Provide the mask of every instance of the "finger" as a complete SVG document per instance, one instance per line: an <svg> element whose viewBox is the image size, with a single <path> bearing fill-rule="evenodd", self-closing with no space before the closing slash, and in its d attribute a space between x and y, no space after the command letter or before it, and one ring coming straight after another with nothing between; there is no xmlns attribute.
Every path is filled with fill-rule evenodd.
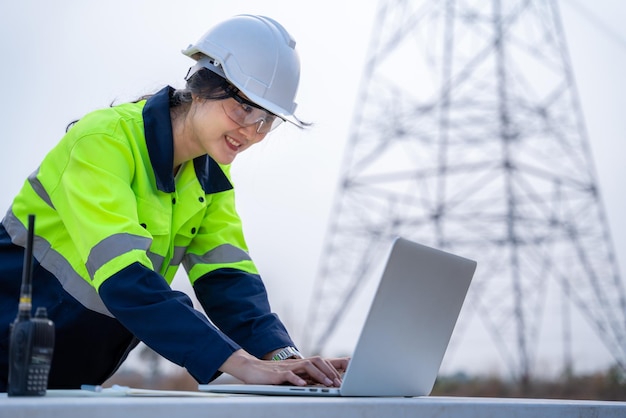
<svg viewBox="0 0 626 418"><path fill-rule="evenodd" d="M334 381L336 386L341 385L341 380L344 372L347 367L348 360L344 358L345 359L323 359L324 364L322 370Z"/></svg>
<svg viewBox="0 0 626 418"><path fill-rule="evenodd" d="M344 372L347 368L350 360L350 358L345 357L347 358L338 358L328 359L328 360L333 367L338 371Z"/></svg>
<svg viewBox="0 0 626 418"><path fill-rule="evenodd" d="M296 386L305 386L310 383L308 382L293 372L289 371L283 375L284 380L281 383L287 382L292 384Z"/></svg>
<svg viewBox="0 0 626 418"><path fill-rule="evenodd" d="M343 359L327 359L315 356L317 357L311 357L310 360L314 362L320 369L330 376L340 376L339 371L343 367L347 367L347 362Z"/></svg>
<svg viewBox="0 0 626 418"><path fill-rule="evenodd" d="M334 367L323 359L319 357L311 357L313 358L304 359L299 361L299 365L304 369L300 369L305 372L313 379L317 382L325 385L326 386L336 386L341 384L340 375Z"/></svg>

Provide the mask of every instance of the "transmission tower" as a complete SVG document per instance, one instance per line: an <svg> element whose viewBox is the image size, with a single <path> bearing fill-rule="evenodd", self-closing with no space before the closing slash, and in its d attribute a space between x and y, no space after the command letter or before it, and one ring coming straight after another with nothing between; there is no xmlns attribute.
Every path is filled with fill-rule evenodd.
<svg viewBox="0 0 626 418"><path fill-rule="evenodd" d="M556 0L463 0L433 1L387 0L380 3L354 113L339 188L325 243L307 322L310 333L306 346L313 353L320 353L344 319L359 292L379 271L375 261L398 234L477 260L479 265L462 314L479 318L511 374L523 382L531 375L547 306L561 307L563 340L571 339L570 311L575 311L585 318L620 366L626 370L626 295L614 252L578 100ZM571 361L571 349L564 347L565 364Z"/></svg>

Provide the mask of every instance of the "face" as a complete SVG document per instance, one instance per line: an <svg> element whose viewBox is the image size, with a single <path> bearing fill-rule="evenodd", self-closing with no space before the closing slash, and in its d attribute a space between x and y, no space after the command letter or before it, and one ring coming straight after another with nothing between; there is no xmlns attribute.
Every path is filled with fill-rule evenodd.
<svg viewBox="0 0 626 418"><path fill-rule="evenodd" d="M203 154L207 154L220 164L231 164L237 155L265 138L266 134L258 134L256 124L244 127L241 126L228 116L224 110L224 105L239 104L232 98L222 100L204 100L194 98L192 106L185 121L185 127L183 131L182 150L186 150L186 159L192 159Z"/></svg>

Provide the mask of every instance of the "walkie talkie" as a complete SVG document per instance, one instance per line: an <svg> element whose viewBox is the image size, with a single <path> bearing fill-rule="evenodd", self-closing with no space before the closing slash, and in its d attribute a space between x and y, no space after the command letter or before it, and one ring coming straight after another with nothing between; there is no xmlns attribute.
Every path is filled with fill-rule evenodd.
<svg viewBox="0 0 626 418"><path fill-rule="evenodd" d="M9 355L8 396L45 396L54 347L55 331L53 322L47 318L47 313L45 307L38 308L35 317L31 318L32 297L33 240L35 215L28 215L28 230L23 267L23 272L18 311L17 317L11 326Z"/></svg>

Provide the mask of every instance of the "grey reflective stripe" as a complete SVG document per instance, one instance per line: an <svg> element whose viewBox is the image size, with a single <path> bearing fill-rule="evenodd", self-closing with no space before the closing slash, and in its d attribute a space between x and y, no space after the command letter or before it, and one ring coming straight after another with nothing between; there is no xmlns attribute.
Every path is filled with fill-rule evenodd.
<svg viewBox="0 0 626 418"><path fill-rule="evenodd" d="M148 238L126 233L118 233L110 236L101 241L95 246L91 250L86 263L87 270L92 280L97 270L105 264L119 255L124 254L132 250L138 250L147 251L152 241Z"/></svg>
<svg viewBox="0 0 626 418"><path fill-rule="evenodd" d="M36 236L33 243L33 251L35 258L39 261L41 266L54 275L61 284L64 290L86 308L107 316L113 317L102 301L94 288L75 271L67 260L60 254L51 248L49 243L43 238ZM6 229L15 244L24 246L26 241L27 230L14 215L10 209L3 222Z"/></svg>
<svg viewBox="0 0 626 418"><path fill-rule="evenodd" d="M187 247L175 247L174 252L174 254L170 262L171 267L172 266L178 266L183 260Z"/></svg>
<svg viewBox="0 0 626 418"><path fill-rule="evenodd" d="M60 282L65 290L80 303L87 308L91 310L110 317L114 317L105 306L94 287L87 282L79 275L76 272L65 258L56 251L49 249L44 259L42 260L41 265L53 274ZM47 241L46 244L49 248Z"/></svg>
<svg viewBox="0 0 626 418"><path fill-rule="evenodd" d="M54 206L51 201L50 197L45 189L37 177L38 171L39 173L39 168L33 172L28 178L29 183L34 190L37 195L47 204L54 209Z"/></svg>
<svg viewBox="0 0 626 418"><path fill-rule="evenodd" d="M14 214L12 210L12 204L8 210L5 217L2 221L3 225L9 234L13 243L20 246L25 247L27 238L27 230L21 223Z"/></svg>
<svg viewBox="0 0 626 418"><path fill-rule="evenodd" d="M164 258L164 257L155 253L148 251L147 254L148 257L152 263L153 267L154 272L159 272L163 264Z"/></svg>
<svg viewBox="0 0 626 418"><path fill-rule="evenodd" d="M243 250L230 244L223 244L202 255L190 254L185 255L183 259L183 265L188 272L195 264L215 264L234 263L242 261L251 260L249 254Z"/></svg>

